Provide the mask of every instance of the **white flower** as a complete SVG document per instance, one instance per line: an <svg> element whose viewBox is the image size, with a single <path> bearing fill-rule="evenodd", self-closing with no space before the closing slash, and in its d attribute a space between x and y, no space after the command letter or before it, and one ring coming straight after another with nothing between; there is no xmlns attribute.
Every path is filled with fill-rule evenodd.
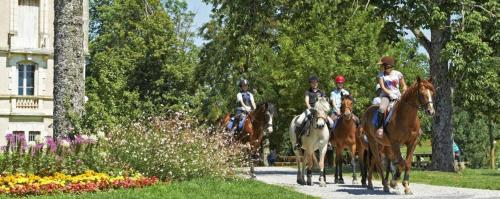
<svg viewBox="0 0 500 199"><path fill-rule="evenodd" d="M46 140L44 139L46 138L39 135L38 134L35 138L35 142L38 143L43 143L44 144Z"/></svg>
<svg viewBox="0 0 500 199"><path fill-rule="evenodd" d="M102 157L106 157L107 155L107 153L105 152L101 152L98 154Z"/></svg>
<svg viewBox="0 0 500 199"><path fill-rule="evenodd" d="M70 143L66 140L64 140L64 139L60 141L60 145L65 148L66 148L70 147Z"/></svg>
<svg viewBox="0 0 500 199"><path fill-rule="evenodd" d="M97 138L98 139L96 135L90 135L89 137L88 135L88 140L92 143L93 143L97 142Z"/></svg>
<svg viewBox="0 0 500 199"><path fill-rule="evenodd" d="M101 131L98 131L97 133L97 137L100 139L104 139L105 137L105 133Z"/></svg>
<svg viewBox="0 0 500 199"><path fill-rule="evenodd" d="M36 144L36 142L34 141L30 141L26 144L30 147L34 147Z"/></svg>

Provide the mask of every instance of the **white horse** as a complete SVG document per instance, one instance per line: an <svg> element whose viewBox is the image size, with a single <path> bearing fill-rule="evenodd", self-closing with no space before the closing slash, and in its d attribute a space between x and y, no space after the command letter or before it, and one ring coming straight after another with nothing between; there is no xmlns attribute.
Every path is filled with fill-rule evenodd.
<svg viewBox="0 0 500 199"><path fill-rule="evenodd" d="M327 149L327 145L329 141L328 117L328 113L330 110L330 106L328 102L325 98L319 98L311 112L313 117L309 127L309 133L301 136L302 150L298 150L294 149L294 152L297 157L297 163L298 167L297 180L297 184L305 185L304 175L305 165L307 165L307 185L312 185L311 176L312 178L312 172L314 152L319 149L319 157L320 177L319 179L321 188L322 187L326 186L325 178L326 174L324 168L324 159ZM290 140L293 147L297 141L295 130L300 127L301 124L306 117L304 112L303 114L294 117L290 126Z"/></svg>

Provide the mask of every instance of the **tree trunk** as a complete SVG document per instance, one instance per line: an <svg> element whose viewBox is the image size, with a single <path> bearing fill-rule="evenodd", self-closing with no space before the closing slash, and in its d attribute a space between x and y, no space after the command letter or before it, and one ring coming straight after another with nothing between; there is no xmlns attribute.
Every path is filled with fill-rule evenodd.
<svg viewBox="0 0 500 199"><path fill-rule="evenodd" d="M66 136L78 127L77 123L79 122L84 110L83 104L84 102L84 53L83 14L83 0L55 0L55 6L54 33L55 37L54 42L54 63L55 61L54 75L54 137L62 136Z"/></svg>
<svg viewBox="0 0 500 199"><path fill-rule="evenodd" d="M489 130L490 146L490 157L491 169L496 169L496 153L495 155L496 147L496 143L495 138L493 133L494 129L494 120L490 120L488 123Z"/></svg>
<svg viewBox="0 0 500 199"><path fill-rule="evenodd" d="M449 38L449 34L446 29L435 27L431 27L431 42L429 51L430 61L430 73L432 77L434 85L436 89L435 102L436 115L434 117L432 124L432 162L430 166L430 170L450 171L454 171L453 162L454 162L452 144L453 144L452 135L453 130L452 119L452 80L449 73L448 62L446 59L441 57L444 48Z"/></svg>

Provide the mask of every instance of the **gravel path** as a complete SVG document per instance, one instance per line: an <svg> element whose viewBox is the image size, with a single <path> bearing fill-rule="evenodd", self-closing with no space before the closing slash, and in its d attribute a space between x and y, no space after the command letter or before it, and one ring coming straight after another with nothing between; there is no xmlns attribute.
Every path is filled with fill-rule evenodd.
<svg viewBox="0 0 500 199"><path fill-rule="evenodd" d="M314 186L303 186L296 184L296 169L285 167L258 167L254 169L257 176L256 180L271 184L290 187L298 191L306 194L323 198L344 198L348 199L365 198L378 198L382 199L391 198L403 198L407 199L422 198L428 199L431 198L454 199L471 198L495 198L500 199L500 191L485 190L479 189L460 188L440 186L428 185L415 183L411 183L411 188L414 194L412 195L404 195L403 187L400 182L396 189L391 189L389 194L382 191L382 186L380 181L374 181L375 190L373 191L368 190L360 185L352 185L352 177L348 174L344 175L345 184L340 185L336 184L333 184L334 175L326 175L327 187L319 187L318 180L319 177L317 173L313 173ZM491 182L494 183L500 183L500 182Z"/></svg>

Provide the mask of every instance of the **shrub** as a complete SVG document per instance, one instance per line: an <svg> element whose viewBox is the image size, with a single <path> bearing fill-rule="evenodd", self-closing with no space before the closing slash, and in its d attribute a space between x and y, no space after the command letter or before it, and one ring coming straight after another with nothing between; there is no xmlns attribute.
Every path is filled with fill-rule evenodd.
<svg viewBox="0 0 500 199"><path fill-rule="evenodd" d="M462 150L464 158L469 161L472 168L480 168L486 166L487 164L489 153L489 145L488 128L485 117L481 115L474 116L466 112L462 111L455 115L454 120L455 131L454 138L455 141Z"/></svg>
<svg viewBox="0 0 500 199"><path fill-rule="evenodd" d="M94 135L89 136L85 135L76 135L75 139L61 138L55 141L51 136L44 137L39 137L34 141L26 143L24 136L18 137L12 134L6 134L7 145L3 147L3 155L0 161L0 173L33 173L37 175L44 176L52 175L57 172L73 175L81 174L87 170L92 170L100 172L112 170L102 153L102 149L100 143L105 136L98 137Z"/></svg>
<svg viewBox="0 0 500 199"><path fill-rule="evenodd" d="M228 138L221 133L217 133L215 128L209 127L201 127L197 125L198 121L188 118L184 113L176 113L171 116L164 118L149 118L142 121L133 123L125 127L113 129L108 134L109 140L108 144L109 148L109 156L116 158L116 161L121 162L128 165L135 170L149 176L157 176L163 180L169 179L178 180L182 180L203 177L226 177L235 174L237 168L243 165L245 156L243 152L247 149L242 145L231 142Z"/></svg>

